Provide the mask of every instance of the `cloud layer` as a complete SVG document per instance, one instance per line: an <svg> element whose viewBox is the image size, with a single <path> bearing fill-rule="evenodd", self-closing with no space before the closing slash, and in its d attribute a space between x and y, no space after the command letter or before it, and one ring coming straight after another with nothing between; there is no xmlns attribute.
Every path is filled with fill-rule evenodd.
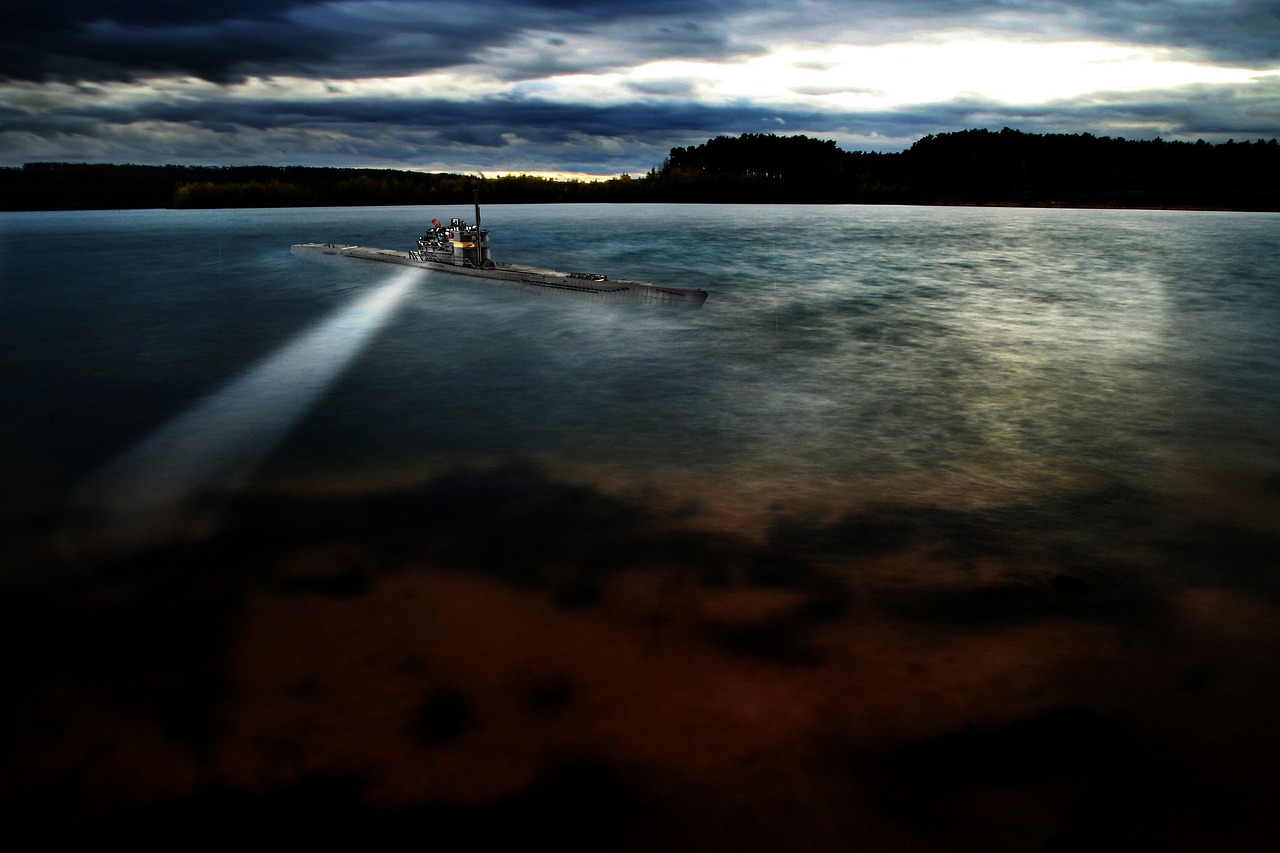
<svg viewBox="0 0 1280 853"><path fill-rule="evenodd" d="M977 126L1012 126L1031 131L1218 140L1280 135L1280 2L1162 2L935 0L903 6L884 2L662 0L623 7L600 0L499 0L481 5L452 2L281 0L204 4L181 0L144 4L69 0L9 14L0 52L0 165L52 159L130 162L380 165L455 171L642 172L659 163L670 147L741 132L809 133L835 139L848 149L896 150L924 134Z"/></svg>

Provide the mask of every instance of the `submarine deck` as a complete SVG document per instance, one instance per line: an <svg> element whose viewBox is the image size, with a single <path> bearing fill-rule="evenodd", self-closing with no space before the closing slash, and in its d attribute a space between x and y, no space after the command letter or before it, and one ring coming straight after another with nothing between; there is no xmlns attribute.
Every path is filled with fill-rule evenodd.
<svg viewBox="0 0 1280 853"><path fill-rule="evenodd" d="M636 297L701 305L709 296L705 290L689 288L669 288L637 280L617 279L596 280L567 273L523 264L496 262L493 269L481 269L414 259L408 251L329 243L294 244L290 251L297 256L337 256L414 267L441 273L485 280L501 284L603 296Z"/></svg>

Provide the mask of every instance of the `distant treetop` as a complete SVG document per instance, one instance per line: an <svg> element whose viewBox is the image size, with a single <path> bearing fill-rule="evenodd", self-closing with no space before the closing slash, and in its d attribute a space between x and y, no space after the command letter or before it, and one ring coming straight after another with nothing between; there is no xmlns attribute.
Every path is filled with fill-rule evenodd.
<svg viewBox="0 0 1280 853"><path fill-rule="evenodd" d="M1275 139L1224 143L1137 141L1083 134L1030 134L1007 128L1000 131L975 129L925 136L901 153L845 152L832 140L758 133L716 137L698 146L672 148L664 162L640 179L627 175L601 182L561 181L525 175L492 178L389 170L258 166L212 167L36 163L0 170L0 210L166 207L258 207L468 203L477 184L489 203L604 202L868 203L1210 208L1280 211L1280 144Z"/></svg>

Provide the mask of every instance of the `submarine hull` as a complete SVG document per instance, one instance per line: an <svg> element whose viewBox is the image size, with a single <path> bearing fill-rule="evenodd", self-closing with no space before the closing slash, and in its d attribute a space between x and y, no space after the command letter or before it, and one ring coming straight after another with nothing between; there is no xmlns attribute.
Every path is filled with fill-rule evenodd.
<svg viewBox="0 0 1280 853"><path fill-rule="evenodd" d="M645 299L701 306L709 296L703 289L658 286L647 282L578 275L519 264L498 262L491 268L478 268L417 259L406 251L329 243L305 243L292 245L291 251L294 255L321 260L331 258L343 257L417 268L501 285L514 286L545 292L572 293L602 297Z"/></svg>

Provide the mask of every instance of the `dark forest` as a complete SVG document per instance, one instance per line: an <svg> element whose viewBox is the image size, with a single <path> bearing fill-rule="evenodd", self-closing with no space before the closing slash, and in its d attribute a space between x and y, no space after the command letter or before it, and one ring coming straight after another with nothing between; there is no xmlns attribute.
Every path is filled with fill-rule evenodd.
<svg viewBox="0 0 1280 853"><path fill-rule="evenodd" d="M527 175L495 177L372 169L252 166L218 167L43 163L0 169L0 210L348 206L468 203L477 185L488 203L641 202L909 204L1280 210L1280 144L1274 139L1213 144L1097 137L1090 134L1029 134L1007 128L998 132L978 129L926 136L899 153L847 152L830 140L768 134L717 137L695 147L673 148L664 162L643 176L596 181L557 180Z"/></svg>

